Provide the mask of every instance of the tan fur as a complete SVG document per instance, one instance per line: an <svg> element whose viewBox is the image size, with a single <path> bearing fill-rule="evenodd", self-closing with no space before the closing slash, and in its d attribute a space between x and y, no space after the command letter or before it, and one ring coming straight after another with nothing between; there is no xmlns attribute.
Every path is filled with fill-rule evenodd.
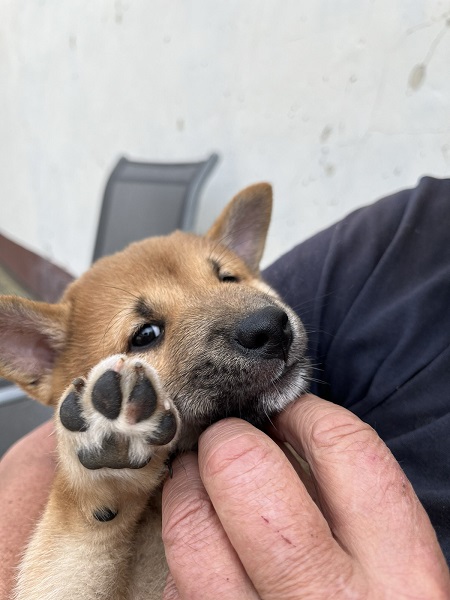
<svg viewBox="0 0 450 600"><path fill-rule="evenodd" d="M78 460L76 450L86 434L69 432L55 419L58 440L59 468L45 513L31 541L22 564L17 591L18 600L89 599L132 600L160 598L167 571L161 539L159 488L166 471L164 461L174 446L190 448L207 422L208 411L216 409L206 390L198 394L189 394L193 372L223 379L216 365L233 370L227 341L222 332L231 328L237 319L270 303L286 308L293 328L296 357L304 354L305 336L298 319L259 278L259 265L271 212L271 187L264 183L246 189L231 202L205 237L178 232L166 237L154 238L133 244L121 253L100 260L68 288L59 304L50 305L12 298L0 299L0 374L17 382L34 398L57 407L74 377L86 377L99 362L112 355L130 356L130 338L139 327L148 322L164 323L163 340L152 348L133 355L155 369L154 381L162 407L170 405L181 418L179 434L173 443L154 449L151 461L141 469L85 469ZM295 381L288 383L280 398L267 395L264 411L280 410L304 388L306 369L305 365ZM102 523L93 519L93 511L102 506L114 506L119 512L111 522ZM256 365L254 378L264 380L265 370ZM224 275L238 278L238 283L221 282ZM39 355L35 361L24 360L33 353ZM247 237L245 229L250 227L254 233ZM231 370L230 387L235 376Z"/></svg>

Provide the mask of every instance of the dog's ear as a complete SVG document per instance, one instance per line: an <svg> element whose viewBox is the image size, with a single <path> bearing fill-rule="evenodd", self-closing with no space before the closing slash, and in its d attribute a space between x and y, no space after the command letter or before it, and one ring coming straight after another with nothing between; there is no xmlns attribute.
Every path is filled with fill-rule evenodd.
<svg viewBox="0 0 450 600"><path fill-rule="evenodd" d="M226 207L207 233L207 238L216 242L220 242L235 252L255 274L259 272L259 265L263 251L271 216L272 204L272 187L266 183L259 183L246 188L236 195Z"/></svg>
<svg viewBox="0 0 450 600"><path fill-rule="evenodd" d="M18 384L32 397L46 404L51 401L52 382L51 377L52 370L58 355L65 345L68 319L68 307L63 304L48 304L11 296L0 297L0 375Z"/></svg>

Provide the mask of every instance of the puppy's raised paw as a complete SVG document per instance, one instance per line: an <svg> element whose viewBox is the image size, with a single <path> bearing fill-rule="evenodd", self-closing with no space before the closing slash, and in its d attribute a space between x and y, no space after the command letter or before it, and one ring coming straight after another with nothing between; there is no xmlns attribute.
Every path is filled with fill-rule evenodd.
<svg viewBox="0 0 450 600"><path fill-rule="evenodd" d="M156 371L149 365L141 360L120 355L114 355L104 360L93 368L87 379L81 378L75 379L63 395L59 409L59 419L63 428L59 428L59 434L76 454L81 464L89 470L105 469L139 469L148 464L158 449L165 446L169 449L177 434L179 421L176 409L162 388Z"/></svg>

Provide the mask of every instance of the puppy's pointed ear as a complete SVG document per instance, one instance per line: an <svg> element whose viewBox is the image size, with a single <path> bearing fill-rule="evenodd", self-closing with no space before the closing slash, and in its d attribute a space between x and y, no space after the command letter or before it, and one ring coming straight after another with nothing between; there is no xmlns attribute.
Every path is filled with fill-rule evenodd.
<svg viewBox="0 0 450 600"><path fill-rule="evenodd" d="M66 341L68 314L68 307L63 304L48 304L11 296L0 297L0 375L20 385L29 395L45 404L50 403L52 398L52 370L56 360Z"/></svg>
<svg viewBox="0 0 450 600"><path fill-rule="evenodd" d="M227 206L208 232L206 237L211 240L222 244L234 251L247 265L255 273L259 273L259 265L263 252L271 216L272 204L272 187L266 183L259 183L246 188L236 195Z"/></svg>

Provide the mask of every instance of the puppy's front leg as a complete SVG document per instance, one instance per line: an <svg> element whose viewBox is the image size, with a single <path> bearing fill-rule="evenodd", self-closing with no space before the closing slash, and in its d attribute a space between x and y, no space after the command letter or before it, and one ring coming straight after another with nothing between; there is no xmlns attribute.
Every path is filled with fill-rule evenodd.
<svg viewBox="0 0 450 600"><path fill-rule="evenodd" d="M152 368L138 360L114 355L103 361L93 369L87 380L77 378L63 395L56 417L56 427L58 438L59 467L44 515L27 549L20 571L17 589L17 600L73 600L124 600L131 597L135 582L130 581L135 553L134 541L138 522L149 503L151 495L158 487L165 472L164 464L178 428L178 416L172 402L166 397Z"/></svg>

